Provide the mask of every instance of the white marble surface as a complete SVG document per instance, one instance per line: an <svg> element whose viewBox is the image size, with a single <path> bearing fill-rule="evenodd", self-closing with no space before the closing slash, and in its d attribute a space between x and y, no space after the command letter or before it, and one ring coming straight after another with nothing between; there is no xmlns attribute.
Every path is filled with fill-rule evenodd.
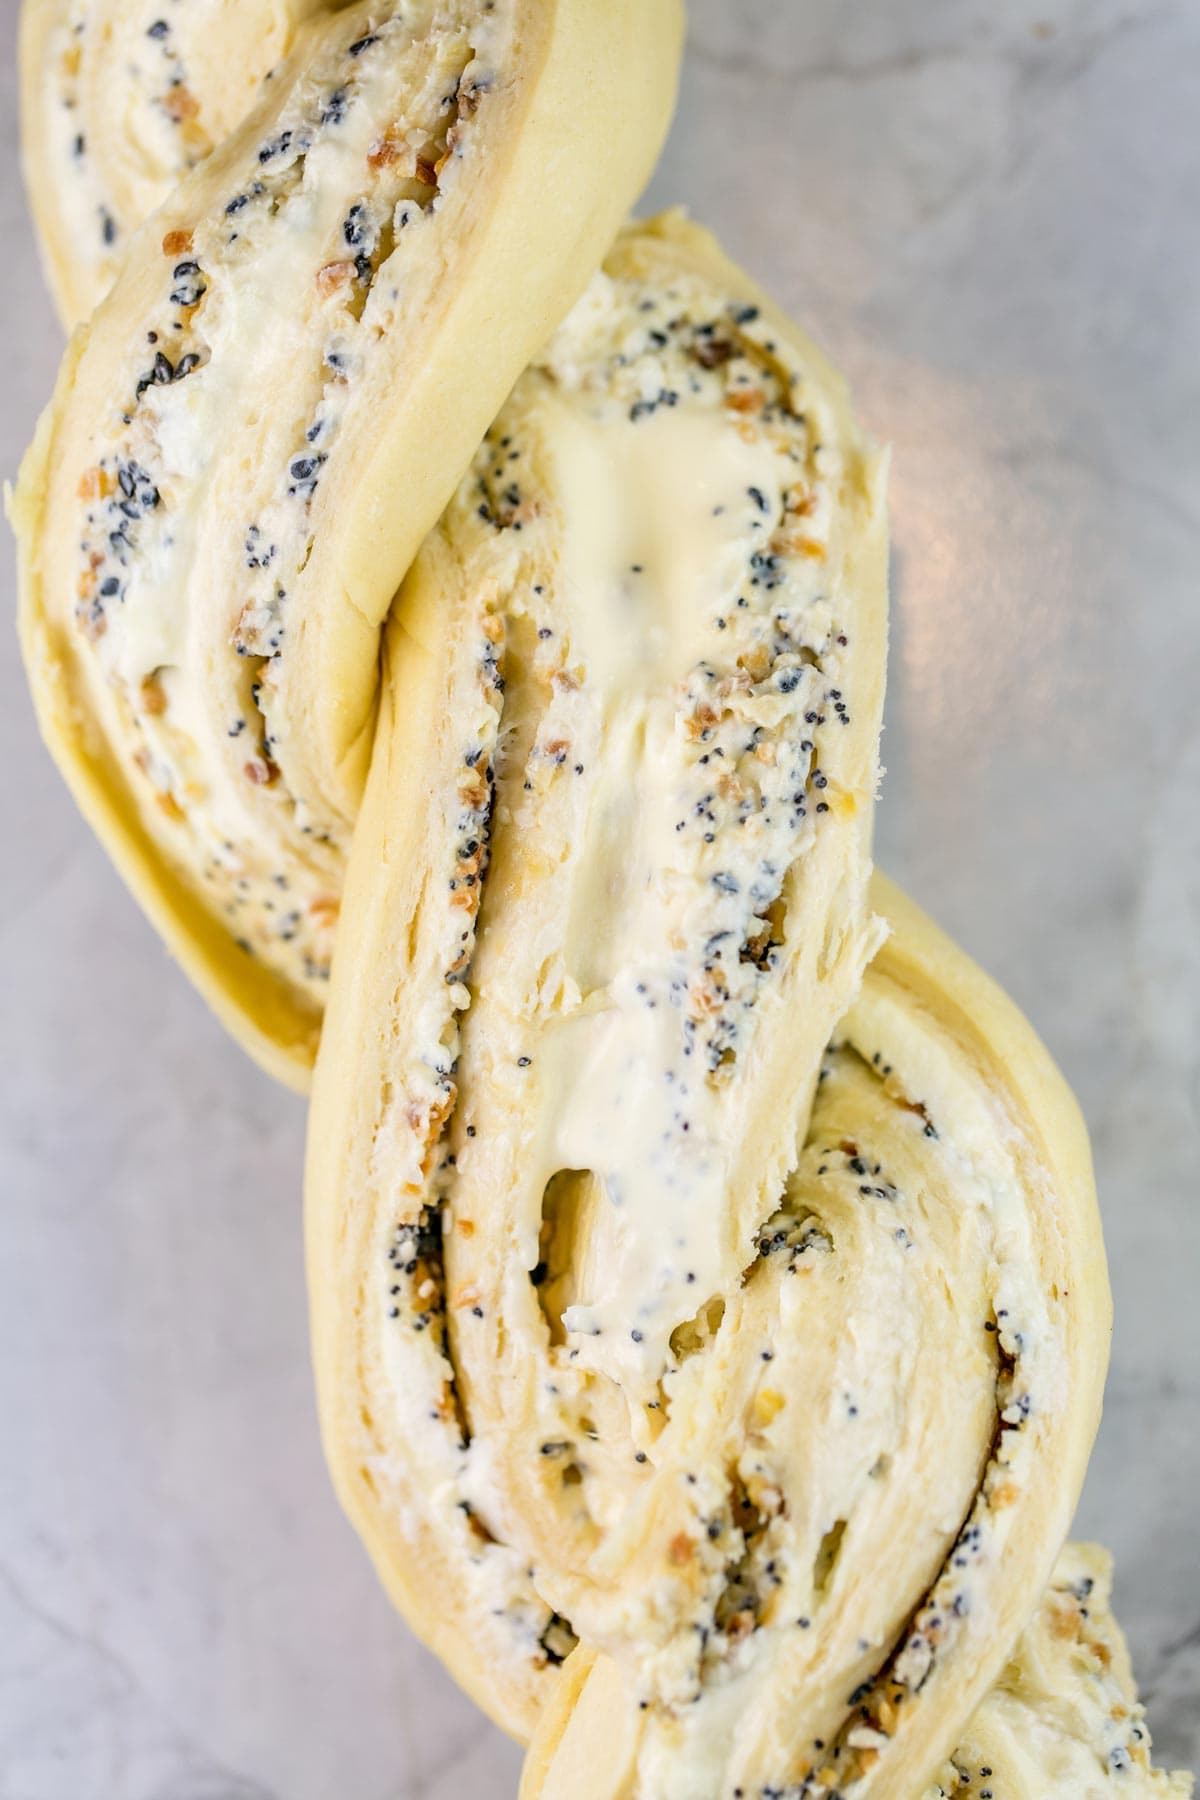
<svg viewBox="0 0 1200 1800"><path fill-rule="evenodd" d="M868 422L894 445L895 632L879 854L1026 1006L1078 1088L1093 1134L1119 1315L1108 1407L1079 1524L1118 1551L1120 1602L1165 1758L1200 1759L1200 1206L1200 609L1200 7L1181 0L695 0L681 111L652 199L687 201L820 337L849 372ZM0 639L0 783L5 991L0 1023L0 1800L502 1800L515 1795L518 1753L476 1717L390 1612L325 1485L309 1395L298 1208L303 1111L233 1051L164 956L85 832L37 742L10 629ZM2 470L9 475L52 380L59 339L36 270L15 164L13 80L4 45ZM10 41L17 0L1 0Z"/></svg>

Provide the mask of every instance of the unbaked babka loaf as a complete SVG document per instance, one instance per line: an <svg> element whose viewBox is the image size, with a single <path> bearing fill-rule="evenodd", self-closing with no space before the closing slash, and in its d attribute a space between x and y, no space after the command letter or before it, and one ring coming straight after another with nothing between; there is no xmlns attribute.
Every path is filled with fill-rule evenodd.
<svg viewBox="0 0 1200 1800"><path fill-rule="evenodd" d="M305 27L252 115L179 185L131 242L111 294L72 343L13 502L21 549L23 643L42 730L81 805L168 942L235 1032L278 1074L306 1081L324 1003L342 863L363 776L376 699L379 628L402 576L517 376L586 284L648 172L669 118L679 44L678 0L393 0L320 16Z"/></svg>

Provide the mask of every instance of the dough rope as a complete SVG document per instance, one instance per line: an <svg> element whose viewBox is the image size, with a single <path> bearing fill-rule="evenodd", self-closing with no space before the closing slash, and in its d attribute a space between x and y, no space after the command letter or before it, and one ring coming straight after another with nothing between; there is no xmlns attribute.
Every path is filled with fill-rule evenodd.
<svg viewBox="0 0 1200 1800"><path fill-rule="evenodd" d="M674 0L411 0L319 10L310 0L187 0L166 16L143 0L27 0L21 24L25 162L48 271L66 320L97 312L73 340L16 494L24 647L43 732L84 810L163 935L228 1025L266 1066L300 1086L317 1055L305 1190L314 1359L324 1441L337 1490L399 1608L482 1708L529 1747L521 1800L1017 1800L1192 1791L1153 1765L1101 1550L1064 1544L1100 1412L1111 1306L1085 1131L1063 1080L1017 1009L869 861L886 651L885 463L860 435L838 373L700 229L674 213L617 231L666 130L679 44Z"/></svg>
<svg viewBox="0 0 1200 1800"><path fill-rule="evenodd" d="M399 581L520 371L580 293L649 171L669 118L680 30L678 0L393 0L318 16L304 29L248 119L178 185L132 240L110 295L72 341L12 503L20 547L22 639L42 732L82 807L169 945L227 1023L270 1069L300 1086L307 1081L324 1005L341 870L364 773L376 696L379 628Z"/></svg>

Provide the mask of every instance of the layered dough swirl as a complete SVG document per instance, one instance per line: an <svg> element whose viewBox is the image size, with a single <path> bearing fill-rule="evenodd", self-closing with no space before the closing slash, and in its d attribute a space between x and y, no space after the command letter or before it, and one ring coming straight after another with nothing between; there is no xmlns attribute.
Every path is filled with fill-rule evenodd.
<svg viewBox="0 0 1200 1800"><path fill-rule="evenodd" d="M1192 1791L1153 1766L1100 1550L1064 1544L1100 1411L1110 1307L1087 1143L1073 1100L1031 1029L993 984L869 864L886 646L885 474L829 365L698 229L675 214L615 234L666 130L680 40L678 0L244 0L27 0L22 39L26 163L50 273L68 321L111 293L75 340L18 487L23 642L43 730L80 802L159 928L234 1032L275 1072L303 1084L320 1039L305 1196L315 1364L323 1432L337 1488L399 1607L491 1717L530 1745L521 1800L1041 1800Z"/></svg>
<svg viewBox="0 0 1200 1800"><path fill-rule="evenodd" d="M299 25L319 8L320 0L25 0L21 13L20 46L23 161L46 270L62 320L69 328L87 317L111 285L136 227L165 199L176 182L239 124L256 100L260 83L291 47Z"/></svg>
<svg viewBox="0 0 1200 1800"><path fill-rule="evenodd" d="M583 288L649 170L670 115L680 31L678 0L392 0L321 15L304 28L246 121L179 184L131 242L110 296L73 340L13 502L21 547L23 642L43 732L82 806L173 949L248 1047L285 1079L306 1080L323 1010L342 864L364 772L376 697L379 627L401 578L516 377Z"/></svg>
<svg viewBox="0 0 1200 1800"><path fill-rule="evenodd" d="M836 376L696 230L671 217L623 237L584 300L516 388L404 587L389 634L385 704L351 864L309 1132L308 1230L316 1373L327 1448L342 1499L408 1619L496 1720L534 1743L523 1789L529 1800L788 1800L965 1790L972 1755L1009 1734L1008 1763L1019 1769L1022 1706L1038 1723L1043 1794L1070 1764L1162 1784L1119 1675L1073 1698L1074 1662L1044 1697L1010 1670L1013 1647L1050 1580L1084 1477L1106 1369L1109 1300L1086 1138L1071 1097L1031 1030L995 988L891 887L865 891L884 653L883 514L877 461L857 435ZM1027 1670L1067 1604L1053 1586L1016 1659Z"/></svg>

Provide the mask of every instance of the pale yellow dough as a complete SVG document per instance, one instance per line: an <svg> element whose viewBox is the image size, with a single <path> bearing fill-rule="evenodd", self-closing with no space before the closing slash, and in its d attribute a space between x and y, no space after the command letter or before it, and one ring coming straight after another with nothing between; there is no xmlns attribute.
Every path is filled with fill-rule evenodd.
<svg viewBox="0 0 1200 1800"><path fill-rule="evenodd" d="M319 0L23 0L20 27L22 158L46 272L62 319L68 329L87 317L112 284L132 233L164 199L177 181L243 120L255 102L261 81L291 46L298 26L319 7Z"/></svg>
<svg viewBox="0 0 1200 1800"><path fill-rule="evenodd" d="M20 543L22 640L42 730L77 799L167 942L228 1024L269 1069L302 1086L319 1036L346 842L360 793L376 700L379 629L399 581L517 375L585 286L650 169L670 116L682 30L677 0L408 0L320 15L301 30L254 110L133 235L111 293L69 345L54 398L25 462L12 508Z"/></svg>

